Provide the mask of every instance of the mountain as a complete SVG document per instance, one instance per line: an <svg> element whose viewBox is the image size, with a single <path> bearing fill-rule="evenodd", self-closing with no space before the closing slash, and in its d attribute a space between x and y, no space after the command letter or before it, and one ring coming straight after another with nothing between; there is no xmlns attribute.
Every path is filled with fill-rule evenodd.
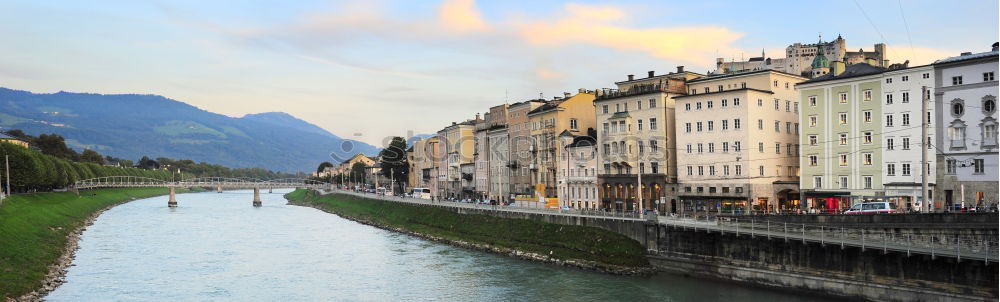
<svg viewBox="0 0 1000 302"><path fill-rule="evenodd" d="M219 164L234 168L255 167L284 172L313 171L321 161L339 162L359 153L375 155L379 149L366 143L341 138L318 127L286 113L274 112L247 115L238 119L206 111L182 102L155 95L109 95L61 92L50 94L43 94L0 88L0 130L19 128L29 134L56 133L65 137L69 145L78 149L90 148L104 154L127 159L137 159L142 156L180 158Z"/></svg>

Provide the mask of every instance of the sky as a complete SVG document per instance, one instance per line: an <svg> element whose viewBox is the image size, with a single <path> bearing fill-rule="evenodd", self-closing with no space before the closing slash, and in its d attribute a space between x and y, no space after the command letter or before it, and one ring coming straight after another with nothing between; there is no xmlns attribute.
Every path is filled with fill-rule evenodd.
<svg viewBox="0 0 1000 302"><path fill-rule="evenodd" d="M684 65L686 70L703 73L712 70L717 56L736 60L765 53L776 59L790 43L813 43L843 35L849 49L871 50L874 43L887 43L890 61L924 64L965 51L986 52L998 38L998 1L880 1L620 1L616 2L498 1L451 0L439 1L274 1L268 0L246 1L0 1L0 6L0 87L43 93L63 91L112 94L129 93L162 95L206 110L235 117L251 113L284 111L338 135L381 146L386 137L435 132L452 123L469 119L495 105L589 89L610 87L630 74L644 76L649 69L663 74Z"/></svg>

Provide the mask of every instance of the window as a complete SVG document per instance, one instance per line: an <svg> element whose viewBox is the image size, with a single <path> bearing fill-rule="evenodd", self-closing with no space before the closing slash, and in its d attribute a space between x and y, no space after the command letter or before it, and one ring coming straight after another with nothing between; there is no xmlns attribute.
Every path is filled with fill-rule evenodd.
<svg viewBox="0 0 1000 302"><path fill-rule="evenodd" d="M781 125L780 121L776 121L775 120L774 125L775 132L779 132L780 134L780 125Z"/></svg>
<svg viewBox="0 0 1000 302"><path fill-rule="evenodd" d="M649 126L650 130L657 130L657 123L656 118L650 118L649 121Z"/></svg>
<svg viewBox="0 0 1000 302"><path fill-rule="evenodd" d="M715 102L711 101L707 101L706 104L707 109L712 109L713 107L713 103Z"/></svg>
<svg viewBox="0 0 1000 302"><path fill-rule="evenodd" d="M808 141L810 146L817 146L818 144L818 136L816 135L809 135L808 137Z"/></svg>
<svg viewBox="0 0 1000 302"><path fill-rule="evenodd" d="M699 154L703 153L703 145L702 143L698 143L697 146L697 151Z"/></svg>
<svg viewBox="0 0 1000 302"><path fill-rule="evenodd" d="M736 107L736 106L740 106L740 99L738 98L734 98L733 101L733 106Z"/></svg>
<svg viewBox="0 0 1000 302"><path fill-rule="evenodd" d="M658 173L658 162L652 162L650 163L651 169L651 173L656 174Z"/></svg>
<svg viewBox="0 0 1000 302"><path fill-rule="evenodd" d="M793 112L795 113L799 113L799 102L794 102L793 105Z"/></svg>
<svg viewBox="0 0 1000 302"><path fill-rule="evenodd" d="M714 143L708 143L708 153L714 153L715 148L714 147Z"/></svg>
<svg viewBox="0 0 1000 302"><path fill-rule="evenodd" d="M722 152L724 153L728 153L729 149L729 143L727 142L723 142L722 145Z"/></svg>
<svg viewBox="0 0 1000 302"><path fill-rule="evenodd" d="M923 79L929 79L929 73L923 73L922 76Z"/></svg>
<svg viewBox="0 0 1000 302"><path fill-rule="evenodd" d="M956 174L957 166L957 160L953 159L947 159L946 162L946 174Z"/></svg>
<svg viewBox="0 0 1000 302"><path fill-rule="evenodd" d="M982 127L983 137L982 146L997 146L997 126L994 122L990 124L984 124Z"/></svg>
<svg viewBox="0 0 1000 302"><path fill-rule="evenodd" d="M886 94L885 99L885 103L890 105L893 104L893 94L889 93L891 94Z"/></svg>
<svg viewBox="0 0 1000 302"><path fill-rule="evenodd" d="M691 166L687 166L686 168L687 174L688 176L692 176L693 174L693 167Z"/></svg>
<svg viewBox="0 0 1000 302"><path fill-rule="evenodd" d="M758 148L759 152L759 153L763 153L764 151L764 144L763 142L759 142Z"/></svg>
<svg viewBox="0 0 1000 302"><path fill-rule="evenodd" d="M642 101L636 101L637 107L636 111L637 110L642 110Z"/></svg>
<svg viewBox="0 0 1000 302"><path fill-rule="evenodd" d="M867 110L862 112L863 114L863 118L864 122L868 123L872 122L872 112L869 110Z"/></svg>
<svg viewBox="0 0 1000 302"><path fill-rule="evenodd" d="M637 144L638 153L641 154L645 153L644 152L644 145L643 141L638 141Z"/></svg>
<svg viewBox="0 0 1000 302"><path fill-rule="evenodd" d="M727 99L723 99L720 101L721 107L727 107L728 103Z"/></svg>
<svg viewBox="0 0 1000 302"><path fill-rule="evenodd" d="M608 106L609 105L603 105L602 108L603 114L607 114L609 113Z"/></svg>
<svg viewBox="0 0 1000 302"><path fill-rule="evenodd" d="M808 158L809 162L809 166L814 166L812 167L818 166L818 156L816 155L810 155Z"/></svg>
<svg viewBox="0 0 1000 302"><path fill-rule="evenodd" d="M842 189L847 189L849 186L849 180L847 176L840 176L839 179L839 188Z"/></svg>
<svg viewBox="0 0 1000 302"><path fill-rule="evenodd" d="M904 103L909 103L909 92L902 92L902 97L901 102Z"/></svg>
<svg viewBox="0 0 1000 302"><path fill-rule="evenodd" d="M722 120L721 123L721 129L724 130L728 130L728 120Z"/></svg>
<svg viewBox="0 0 1000 302"><path fill-rule="evenodd" d="M822 188L822 177L820 176L814 176L813 180L815 189L819 189Z"/></svg>
<svg viewBox="0 0 1000 302"><path fill-rule="evenodd" d="M887 164L886 173L888 176L894 176L895 174L895 164L890 164Z"/></svg>
<svg viewBox="0 0 1000 302"><path fill-rule="evenodd" d="M893 115L889 114L891 115L886 115L886 120L885 118L886 123L886 127L893 127Z"/></svg>
<svg viewBox="0 0 1000 302"><path fill-rule="evenodd" d="M910 149L909 145L910 139L908 138L902 138L902 149L904 150L908 150Z"/></svg>
<svg viewBox="0 0 1000 302"><path fill-rule="evenodd" d="M720 92L724 90L723 87L723 85L718 85L717 87L717 91L721 91Z"/></svg>
<svg viewBox="0 0 1000 302"><path fill-rule="evenodd" d="M691 109L691 105L690 103L686 103L685 105L685 109L686 111L690 111Z"/></svg>
<svg viewBox="0 0 1000 302"><path fill-rule="evenodd" d="M873 187L873 183L872 176L863 176L864 189L872 189Z"/></svg>
<svg viewBox="0 0 1000 302"><path fill-rule="evenodd" d="M984 98L982 107L984 112L988 115L992 115L996 110L996 100L993 98Z"/></svg>
<svg viewBox="0 0 1000 302"><path fill-rule="evenodd" d="M839 136L839 144L842 145L847 145L847 141L848 141L846 133L840 133Z"/></svg>
<svg viewBox="0 0 1000 302"><path fill-rule="evenodd" d="M573 118L571 118L570 121L570 129L575 131L578 130L578 123L577 119Z"/></svg>
<svg viewBox="0 0 1000 302"><path fill-rule="evenodd" d="M702 104L701 102L697 102L696 105L696 110L701 110L702 108Z"/></svg>
<svg viewBox="0 0 1000 302"><path fill-rule="evenodd" d="M758 128L759 130L763 130L763 121L764 120L760 119L758 121Z"/></svg>
<svg viewBox="0 0 1000 302"><path fill-rule="evenodd" d="M949 127L949 136L951 141L950 148L965 148L965 140L966 130L965 126L961 124L954 125L956 126Z"/></svg>
<svg viewBox="0 0 1000 302"><path fill-rule="evenodd" d="M867 132L863 132L863 143L866 144L871 144L873 140L873 133L870 131L865 131Z"/></svg>
<svg viewBox="0 0 1000 302"><path fill-rule="evenodd" d="M984 159L975 159L973 160L974 172L976 174L983 174L985 170Z"/></svg>
<svg viewBox="0 0 1000 302"><path fill-rule="evenodd" d="M862 155L863 165L869 166L872 165L873 161L873 157L872 153L863 153Z"/></svg>
<svg viewBox="0 0 1000 302"><path fill-rule="evenodd" d="M697 167L698 172L698 176L703 176L704 174L704 168L703 166L699 166Z"/></svg>
<svg viewBox="0 0 1000 302"><path fill-rule="evenodd" d="M888 138L886 141L886 149L891 151L892 150L894 149L894 139L892 138Z"/></svg>
<svg viewBox="0 0 1000 302"><path fill-rule="evenodd" d="M738 176L743 174L742 173L741 165L735 165L734 168L734 174Z"/></svg>
<svg viewBox="0 0 1000 302"><path fill-rule="evenodd" d="M734 129L740 129L741 127L740 120L738 119L734 119L733 123L734 125Z"/></svg>
<svg viewBox="0 0 1000 302"><path fill-rule="evenodd" d="M762 107L763 106L762 99L758 99L758 103L757 101L758 107Z"/></svg>
<svg viewBox="0 0 1000 302"><path fill-rule="evenodd" d="M773 83L774 83L774 87L779 87L779 83L776 79Z"/></svg>
<svg viewBox="0 0 1000 302"><path fill-rule="evenodd" d="M610 155L611 150L610 148L610 144L603 144L604 151L604 155Z"/></svg>
<svg viewBox="0 0 1000 302"><path fill-rule="evenodd" d="M815 127L817 126L818 118L817 116L813 115L811 116L809 116L809 126L811 127Z"/></svg>
<svg viewBox="0 0 1000 302"><path fill-rule="evenodd" d="M839 166L844 167L848 166L848 155L846 154L840 154L838 155L839 161Z"/></svg>
<svg viewBox="0 0 1000 302"><path fill-rule="evenodd" d="M605 134L609 133L609 125L606 121L604 124L603 122L603 133Z"/></svg>
<svg viewBox="0 0 1000 302"><path fill-rule="evenodd" d="M649 108L656 108L657 104L656 99L649 99ZM656 163L654 163L653 162L654 168ZM654 169L655 171L655 168Z"/></svg>
<svg viewBox="0 0 1000 302"><path fill-rule="evenodd" d="M839 121L841 125L846 125L848 120L848 114L844 112L840 112L842 113L839 113Z"/></svg>
<svg viewBox="0 0 1000 302"><path fill-rule="evenodd" d="M993 81L994 79L994 72L985 72L987 73L983 73L983 80L984 82L989 81Z"/></svg>
<svg viewBox="0 0 1000 302"><path fill-rule="evenodd" d="M714 129L714 121L707 121L707 131L713 131Z"/></svg>
<svg viewBox="0 0 1000 302"><path fill-rule="evenodd" d="M963 80L962 76L955 76L953 77L952 78L952 85L961 85L963 81Z"/></svg>
<svg viewBox="0 0 1000 302"><path fill-rule="evenodd" d="M817 106L817 97L815 96L809 96L808 99L808 103L810 107L814 107Z"/></svg>
<svg viewBox="0 0 1000 302"><path fill-rule="evenodd" d="M741 145L739 141L735 141L733 144L734 153L735 152L740 152L741 148Z"/></svg>
<svg viewBox="0 0 1000 302"><path fill-rule="evenodd" d="M729 165L723 165L723 175L726 176L730 175L730 172ZM728 188L724 187L724 191L723 191L725 194L725 189L727 189Z"/></svg>
<svg viewBox="0 0 1000 302"><path fill-rule="evenodd" d="M650 140L649 143L651 152L658 152L658 145L656 140Z"/></svg>
<svg viewBox="0 0 1000 302"><path fill-rule="evenodd" d="M696 128L697 132L702 132L703 130L703 123L701 122L696 122Z"/></svg>
<svg viewBox="0 0 1000 302"><path fill-rule="evenodd" d="M863 93L863 101L868 102L870 102L872 99L872 91L870 90L864 90Z"/></svg>
<svg viewBox="0 0 1000 302"><path fill-rule="evenodd" d="M781 154L781 144L779 143L775 143L775 154Z"/></svg>
<svg viewBox="0 0 1000 302"><path fill-rule="evenodd" d="M793 126L794 132L794 134L798 135L799 133L800 135L799 130L799 125L800 127L799 123L795 122L797 123L794 123L794 128Z"/></svg>
<svg viewBox="0 0 1000 302"><path fill-rule="evenodd" d="M637 122L637 129L638 131L642 131L643 129L643 123L642 119L638 119Z"/></svg>
<svg viewBox="0 0 1000 302"><path fill-rule="evenodd" d="M885 83L890 84L893 82L892 79L893 78L886 78L885 81Z"/></svg>
<svg viewBox="0 0 1000 302"><path fill-rule="evenodd" d="M909 76L905 75L901 77L901 81L903 82L907 82L908 81L908 77Z"/></svg>
<svg viewBox="0 0 1000 302"><path fill-rule="evenodd" d="M774 108L776 111L780 111L780 100L776 99L774 101Z"/></svg>
<svg viewBox="0 0 1000 302"><path fill-rule="evenodd" d="M690 133L692 130L691 123L685 123L685 132Z"/></svg>
<svg viewBox="0 0 1000 302"><path fill-rule="evenodd" d="M692 153L692 144L687 144L686 146L686 150L688 154Z"/></svg>
<svg viewBox="0 0 1000 302"><path fill-rule="evenodd" d="M791 102L789 101L785 101L785 112L791 112Z"/></svg>
<svg viewBox="0 0 1000 302"><path fill-rule="evenodd" d="M840 93L839 96L839 103L844 104L845 104L848 102L847 93Z"/></svg>
<svg viewBox="0 0 1000 302"><path fill-rule="evenodd" d="M759 171L759 175L761 176L765 176L765 172L764 167L762 164L761 167L760 165L758 169Z"/></svg>

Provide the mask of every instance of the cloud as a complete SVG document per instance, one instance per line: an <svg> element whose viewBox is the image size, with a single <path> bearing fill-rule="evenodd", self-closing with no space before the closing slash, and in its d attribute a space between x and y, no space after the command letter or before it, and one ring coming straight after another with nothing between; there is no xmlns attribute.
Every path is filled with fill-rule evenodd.
<svg viewBox="0 0 1000 302"><path fill-rule="evenodd" d="M445 29L460 33L472 33L489 31L491 28L482 17L475 5L474 0L445 0L439 8L439 15L440 21Z"/></svg>
<svg viewBox="0 0 1000 302"><path fill-rule="evenodd" d="M594 45L621 51L639 51L658 58L704 65L711 64L713 55L718 51L725 53L732 52L731 44L744 35L721 26L695 26L671 27L634 28L619 24L618 21L626 19L628 15L622 10L608 6L595 6L580 4L566 4L563 17L544 19L540 21L514 21L513 24L521 38L534 46L557 46L569 44Z"/></svg>
<svg viewBox="0 0 1000 302"><path fill-rule="evenodd" d="M924 65L932 63L937 60L958 55L963 51L937 48L919 47L912 47L899 46L895 47L891 46L887 46L887 52L890 63L902 63L908 59L910 62L910 66Z"/></svg>

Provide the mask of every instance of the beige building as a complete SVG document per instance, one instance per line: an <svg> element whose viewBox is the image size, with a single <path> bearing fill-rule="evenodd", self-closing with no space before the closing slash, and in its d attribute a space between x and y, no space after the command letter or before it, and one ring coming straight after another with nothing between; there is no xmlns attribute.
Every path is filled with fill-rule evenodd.
<svg viewBox="0 0 1000 302"><path fill-rule="evenodd" d="M487 144L486 151L488 158L487 199L500 202L507 202L511 200L510 195L511 190L510 185L510 177L511 171L509 158L510 158L508 139L508 104L495 106L490 108L489 114L486 118L487 130Z"/></svg>
<svg viewBox="0 0 1000 302"><path fill-rule="evenodd" d="M561 154L557 164L559 171L559 180L558 197L560 201L564 201L564 205L577 209L595 209L599 208L597 168L597 152L596 131L592 130L586 135L575 135L565 130L560 136L560 146L565 150Z"/></svg>
<svg viewBox="0 0 1000 302"><path fill-rule="evenodd" d="M359 153L352 157L340 163L337 173L343 175L347 175L348 178L352 167L356 163L361 163L368 167L373 167L376 163L374 159ZM357 180L347 179L347 182L352 182ZM369 180L374 180L369 176L368 176Z"/></svg>
<svg viewBox="0 0 1000 302"><path fill-rule="evenodd" d="M432 182L436 181L436 177L431 177L435 162L434 156L436 151L435 149L437 140L435 136L429 138L421 139L413 142L412 146L407 151L409 170L408 179L409 185L407 189L408 192L415 188L432 188ZM432 191L432 195L436 191Z"/></svg>
<svg viewBox="0 0 1000 302"><path fill-rule="evenodd" d="M439 197L456 199L467 198L474 198L474 192L463 190L462 179L463 175L461 167L464 164L474 164L474 152L474 131L475 123L479 120L469 120L459 123L453 123L438 132L438 137L440 144L438 151L438 185Z"/></svg>
<svg viewBox="0 0 1000 302"><path fill-rule="evenodd" d="M679 174L679 195L684 211L716 210L726 212L751 210L772 212L780 209L791 210L798 207L799 145L799 97L794 85L806 79L799 76L771 70L761 70L700 78L688 82L689 95L675 98L678 110L677 121L678 165L681 170Z"/></svg>
<svg viewBox="0 0 1000 302"><path fill-rule="evenodd" d="M543 194L545 198L557 198L557 169L556 160L564 152L558 136L566 130L572 135L583 135L587 133L587 129L595 128L595 118L593 102L595 97L593 92L581 88L575 96L565 92L564 97L558 97L529 112L528 115L531 126L530 134L532 143L530 149L532 155L532 161L529 167L532 173L532 182L538 189L540 184L545 186ZM567 205L560 200L560 205Z"/></svg>
<svg viewBox="0 0 1000 302"><path fill-rule="evenodd" d="M687 81L698 78L703 75L685 71L679 66L676 72L656 76L651 70L646 78L637 79L632 75L628 75L628 80L616 83L619 88L600 91L595 101L599 151L597 171L601 208L631 211L641 208L650 209L657 205L662 212L670 201L676 203L674 195L677 181L677 161L675 151L675 109L674 98L686 94ZM642 205L638 204L638 185L640 172L642 176Z"/></svg>
<svg viewBox="0 0 1000 302"><path fill-rule="evenodd" d="M542 100L530 100L513 104L508 107L508 135L510 178L509 184L511 193L517 195L527 195L534 196L532 185L532 177L530 166L533 160L531 152L531 128L528 113L533 110L546 103Z"/></svg>

